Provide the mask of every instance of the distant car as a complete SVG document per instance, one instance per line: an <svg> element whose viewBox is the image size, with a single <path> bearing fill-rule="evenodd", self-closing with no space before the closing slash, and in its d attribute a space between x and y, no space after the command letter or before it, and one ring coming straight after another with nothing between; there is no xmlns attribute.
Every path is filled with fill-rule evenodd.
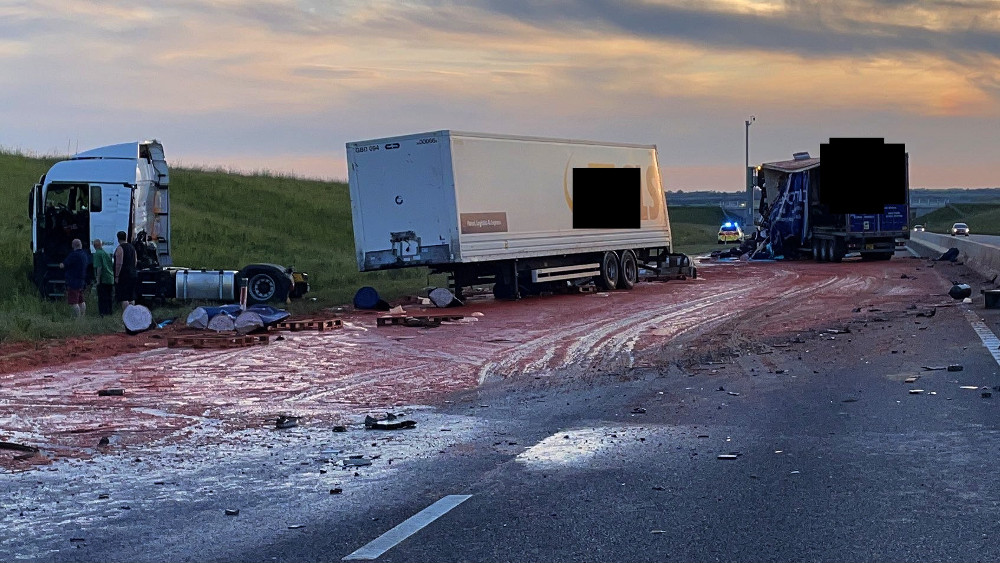
<svg viewBox="0 0 1000 563"><path fill-rule="evenodd" d="M951 235L954 236L959 235L970 236L970 231L968 225L964 223L954 223L951 229Z"/></svg>
<svg viewBox="0 0 1000 563"><path fill-rule="evenodd" d="M718 244L723 244L733 242L741 242L743 239L743 233L738 224L739 223L727 222L720 227L718 234Z"/></svg>
<svg viewBox="0 0 1000 563"><path fill-rule="evenodd" d="M925 227L922 225L918 225L920 224L913 226L913 231L918 232L923 232L925 231Z"/></svg>

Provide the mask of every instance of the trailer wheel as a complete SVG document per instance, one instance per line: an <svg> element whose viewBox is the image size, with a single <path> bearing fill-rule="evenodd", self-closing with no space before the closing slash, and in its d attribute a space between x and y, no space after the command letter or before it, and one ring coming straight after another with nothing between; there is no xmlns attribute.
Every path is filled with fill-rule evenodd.
<svg viewBox="0 0 1000 563"><path fill-rule="evenodd" d="M254 304L272 302L282 302L286 300L291 284L289 276L278 266L265 264L257 264L248 266L239 272L238 276L247 278L247 298L248 304Z"/></svg>
<svg viewBox="0 0 1000 563"><path fill-rule="evenodd" d="M603 290L613 290L617 286L619 278L619 260L616 252L612 251L604 252L601 263L600 274L596 284Z"/></svg>
<svg viewBox="0 0 1000 563"><path fill-rule="evenodd" d="M843 258L845 254L845 250L844 246L839 239L834 239L831 243L831 262L838 263L842 262Z"/></svg>
<svg viewBox="0 0 1000 563"><path fill-rule="evenodd" d="M619 267L619 278L617 284L617 289L629 290L633 288L638 280L638 268L635 253L631 250L626 249L621 251Z"/></svg>
<svg viewBox="0 0 1000 563"><path fill-rule="evenodd" d="M823 241L814 237L812 241L813 258L817 262L822 262L823 260L822 252L823 246Z"/></svg>

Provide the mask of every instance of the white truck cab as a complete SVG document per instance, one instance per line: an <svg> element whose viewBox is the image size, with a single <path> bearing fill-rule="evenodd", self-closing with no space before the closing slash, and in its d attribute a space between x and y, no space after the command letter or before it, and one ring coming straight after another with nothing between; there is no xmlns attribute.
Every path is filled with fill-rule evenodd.
<svg viewBox="0 0 1000 563"><path fill-rule="evenodd" d="M161 266L171 266L169 211L169 175L162 146L156 139L102 147L79 153L52 166L29 193L29 215L32 225L32 250L34 257L34 282L46 296L53 297L63 294L63 275L58 266L69 252L72 239L80 239L92 253L92 240L100 239L109 253L113 253L117 245L117 231L126 231L129 242L138 239L148 241L155 250L155 262Z"/></svg>

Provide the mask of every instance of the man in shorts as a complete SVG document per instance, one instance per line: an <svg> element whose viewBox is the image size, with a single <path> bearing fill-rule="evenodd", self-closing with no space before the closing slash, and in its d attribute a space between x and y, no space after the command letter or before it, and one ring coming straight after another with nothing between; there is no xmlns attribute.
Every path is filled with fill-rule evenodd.
<svg viewBox="0 0 1000 563"><path fill-rule="evenodd" d="M80 239L73 239L71 243L72 251L60 265L65 271L65 282L67 301L73 310L76 317L81 317L85 314L86 308L84 296L90 265L90 257L82 248L82 243Z"/></svg>

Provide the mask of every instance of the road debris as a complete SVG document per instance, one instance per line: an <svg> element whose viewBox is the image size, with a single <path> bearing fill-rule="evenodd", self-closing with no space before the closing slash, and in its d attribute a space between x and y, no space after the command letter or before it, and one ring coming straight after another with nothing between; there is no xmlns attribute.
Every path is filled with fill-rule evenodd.
<svg viewBox="0 0 1000 563"><path fill-rule="evenodd" d="M102 389L97 392L98 396L123 396L125 391L123 388L109 388L107 389Z"/></svg>
<svg viewBox="0 0 1000 563"><path fill-rule="evenodd" d="M240 513L239 509L225 509L224 514L227 516L236 516Z"/></svg>
<svg viewBox="0 0 1000 563"><path fill-rule="evenodd" d="M364 424L366 429L373 430L386 430L409 429L413 428L417 425L416 421L410 420L406 420L398 422L382 422L369 415L366 416Z"/></svg>
<svg viewBox="0 0 1000 563"><path fill-rule="evenodd" d="M342 432L346 432L347 430L346 426L340 425L334 425L332 429L333 432L338 432L338 433Z"/></svg>
<svg viewBox="0 0 1000 563"><path fill-rule="evenodd" d="M909 392L909 394L921 394L925 391L922 389L910 389Z"/></svg>
<svg viewBox="0 0 1000 563"><path fill-rule="evenodd" d="M946 370L948 366L922 366L922 369L926 371L933 371Z"/></svg>
<svg viewBox="0 0 1000 563"><path fill-rule="evenodd" d="M301 417L295 416L278 415L275 422L275 427L278 429L284 429L296 427Z"/></svg>
<svg viewBox="0 0 1000 563"><path fill-rule="evenodd" d="M437 307L442 308L454 306L458 306L463 304L451 291L445 288L435 288L428 293L428 297L433 304Z"/></svg>
<svg viewBox="0 0 1000 563"><path fill-rule="evenodd" d="M959 255L959 251L956 247L952 247L936 259L936 261L944 261L955 262Z"/></svg>
<svg viewBox="0 0 1000 563"><path fill-rule="evenodd" d="M729 453L731 454L721 454L717 455L717 459L724 460L734 460L738 458L740 454Z"/></svg>
<svg viewBox="0 0 1000 563"><path fill-rule="evenodd" d="M330 489L329 494L333 495L337 495L342 494L343 491L342 488L336 487L338 488L334 488Z"/></svg>
<svg viewBox="0 0 1000 563"><path fill-rule="evenodd" d="M19 451L23 452L36 453L40 451L37 447L29 446L12 442L0 441L0 450L4 450Z"/></svg>
<svg viewBox="0 0 1000 563"><path fill-rule="evenodd" d="M904 383L914 383L918 380L920 376L910 376L905 379L904 378Z"/></svg>
<svg viewBox="0 0 1000 563"><path fill-rule="evenodd" d="M964 371L962 370L964 369L963 365L957 364L953 364L948 366L947 367L947 371L952 372Z"/></svg>
<svg viewBox="0 0 1000 563"><path fill-rule="evenodd" d="M961 300L967 298L971 296L971 287L967 284L963 284L955 283L947 294L956 300Z"/></svg>
<svg viewBox="0 0 1000 563"><path fill-rule="evenodd" d="M644 414L647 412L645 408L640 407L636 407L632 409L631 413L634 414Z"/></svg>
<svg viewBox="0 0 1000 563"><path fill-rule="evenodd" d="M984 398L990 398L992 397L992 393L989 391L985 391L981 392L981 397Z"/></svg>
<svg viewBox="0 0 1000 563"><path fill-rule="evenodd" d="M728 391L727 394L733 396L738 396L741 394L738 392Z"/></svg>
<svg viewBox="0 0 1000 563"><path fill-rule="evenodd" d="M346 467L357 467L368 466L372 465L372 461L370 459L366 459L360 456L353 456L341 460L342 465Z"/></svg>
<svg viewBox="0 0 1000 563"><path fill-rule="evenodd" d="M960 389L964 389L975 390L979 388L976 386L960 386Z"/></svg>

